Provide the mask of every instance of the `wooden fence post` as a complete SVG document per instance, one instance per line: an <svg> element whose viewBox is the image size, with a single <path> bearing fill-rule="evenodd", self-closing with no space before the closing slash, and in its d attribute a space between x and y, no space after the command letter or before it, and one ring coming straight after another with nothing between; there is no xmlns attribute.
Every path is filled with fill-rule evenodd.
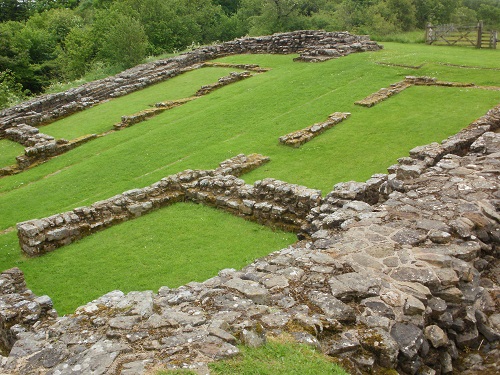
<svg viewBox="0 0 500 375"><path fill-rule="evenodd" d="M431 44L432 42L432 40L430 40L431 36L431 30L432 26L430 22L429 21L426 25L425 36L425 43L427 44Z"/></svg>
<svg viewBox="0 0 500 375"><path fill-rule="evenodd" d="M476 48L481 48L482 46L482 42L483 24L483 20L479 21L477 28L477 41Z"/></svg>
<svg viewBox="0 0 500 375"><path fill-rule="evenodd" d="M490 42L490 48L495 49L496 49L498 37L498 32L496 31L491 31Z"/></svg>

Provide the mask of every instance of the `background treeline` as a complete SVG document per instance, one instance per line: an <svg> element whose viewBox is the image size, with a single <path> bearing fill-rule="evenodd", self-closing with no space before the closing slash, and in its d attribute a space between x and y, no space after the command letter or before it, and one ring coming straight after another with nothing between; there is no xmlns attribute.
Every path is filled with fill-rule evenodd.
<svg viewBox="0 0 500 375"><path fill-rule="evenodd" d="M231 39L245 35L262 35L276 32L304 29L346 30L356 33L371 34L379 37L424 28L426 22L472 24L482 19L487 27L500 29L500 0L0 0L0 108L8 106L30 95L42 93L56 82L71 81L85 76L87 80L114 73L142 62L146 57L183 50L192 46Z"/></svg>

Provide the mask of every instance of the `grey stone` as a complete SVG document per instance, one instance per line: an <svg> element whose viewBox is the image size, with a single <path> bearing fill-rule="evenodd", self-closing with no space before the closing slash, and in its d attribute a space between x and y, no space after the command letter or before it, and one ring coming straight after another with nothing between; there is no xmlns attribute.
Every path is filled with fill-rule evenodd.
<svg viewBox="0 0 500 375"><path fill-rule="evenodd" d="M362 369L364 371L370 372L373 368L375 363L375 359L373 355L366 353L357 353L351 356L350 355L350 359L356 364L358 368Z"/></svg>
<svg viewBox="0 0 500 375"><path fill-rule="evenodd" d="M269 296L269 292L265 288L261 287L258 283L251 281L243 280L238 278L234 278L224 283L225 287L236 290L243 294L246 297L259 304L264 304L268 302Z"/></svg>
<svg viewBox="0 0 500 375"><path fill-rule="evenodd" d="M475 325L472 325L474 326L469 327L465 332L457 334L456 341L457 346L461 349L470 348L475 348L478 346L479 342L479 333Z"/></svg>
<svg viewBox="0 0 500 375"><path fill-rule="evenodd" d="M236 356L240 352L237 347L227 342L222 342L216 338L211 338L209 335L209 338L200 343L197 350L205 356L210 358L214 360L220 360L230 358Z"/></svg>
<svg viewBox="0 0 500 375"><path fill-rule="evenodd" d="M328 281L331 291L334 296L343 300L361 299L364 298L378 295L381 286L380 280L368 274L350 273L346 273L332 278Z"/></svg>
<svg viewBox="0 0 500 375"><path fill-rule="evenodd" d="M431 344L434 348L439 348L447 345L449 341L448 338L446 334L439 326L435 325L430 325L425 328L424 333L425 337Z"/></svg>
<svg viewBox="0 0 500 375"><path fill-rule="evenodd" d="M293 332L292 335L297 342L303 344L307 345L317 350L321 350L321 345L318 339L314 336L306 332Z"/></svg>
<svg viewBox="0 0 500 375"><path fill-rule="evenodd" d="M291 319L290 315L285 313L278 312L276 313L270 314L262 316L261 320L264 325L268 328L281 328L285 326L290 320Z"/></svg>
<svg viewBox="0 0 500 375"><path fill-rule="evenodd" d="M488 324L489 323L488 318L482 311L476 309L475 313L475 317L477 321L477 328L480 333L490 342L500 341L500 334L490 327Z"/></svg>
<svg viewBox="0 0 500 375"><path fill-rule="evenodd" d="M351 331L353 330L341 333L340 337L336 337L329 341L325 349L326 354L333 356L336 356L340 354L355 351L361 347L357 331Z"/></svg>
<svg viewBox="0 0 500 375"><path fill-rule="evenodd" d="M389 306L377 298L369 298L362 301L361 300L361 305L368 307L370 309L371 313L392 319L395 319L395 314L393 309Z"/></svg>
<svg viewBox="0 0 500 375"><path fill-rule="evenodd" d="M448 243L451 241L452 237L450 233L444 231L436 230L431 230L428 235L429 239L433 242L439 244L443 244Z"/></svg>
<svg viewBox="0 0 500 375"><path fill-rule="evenodd" d="M420 283L431 288L432 288L440 284L440 282L434 271L430 268L419 268L415 267L401 266L393 271L391 274L391 277L396 280L406 282Z"/></svg>
<svg viewBox="0 0 500 375"><path fill-rule="evenodd" d="M265 275L260 281L260 283L264 285L266 288L270 289L274 289L278 288L281 289L289 286L288 279L281 275Z"/></svg>
<svg viewBox="0 0 500 375"><path fill-rule="evenodd" d="M405 300L404 306L403 308L404 314L409 315L421 315L425 310L425 305L418 299L411 295L406 295Z"/></svg>
<svg viewBox="0 0 500 375"><path fill-rule="evenodd" d="M256 348L265 345L266 341L266 337L264 333L259 334L252 330L248 330L244 329L241 333L240 335L240 339L244 345L254 348Z"/></svg>
<svg viewBox="0 0 500 375"><path fill-rule="evenodd" d="M376 355L378 361L382 367L390 368L394 368L397 361L399 349L398 345L394 339L386 332L380 328L372 328L364 331L360 333L360 343L363 348Z"/></svg>
<svg viewBox="0 0 500 375"><path fill-rule="evenodd" d="M355 320L355 313L353 309L347 305L331 295L324 293L316 291L312 291L308 296L311 302L315 305L320 308L327 317L335 319L346 322L351 322Z"/></svg>
<svg viewBox="0 0 500 375"><path fill-rule="evenodd" d="M109 320L109 325L111 328L125 330L130 330L140 321L140 317L138 316L119 316Z"/></svg>
<svg viewBox="0 0 500 375"><path fill-rule="evenodd" d="M402 245L410 245L414 246L419 244L425 241L427 235L423 231L405 228L400 230L395 234L391 238L398 243Z"/></svg>
<svg viewBox="0 0 500 375"><path fill-rule="evenodd" d="M440 353L440 358L441 370L443 374L448 374L453 372L453 368L452 359L449 353L445 351L441 352Z"/></svg>
<svg viewBox="0 0 500 375"><path fill-rule="evenodd" d="M450 303L458 304L462 302L463 298L463 294L461 290L455 287L451 287L439 291L435 293L436 295L437 296L444 300L445 302Z"/></svg>
<svg viewBox="0 0 500 375"><path fill-rule="evenodd" d="M393 326L390 333L393 338L397 343L399 347L400 351L406 358L411 359L415 357L420 349L423 343L424 337L421 329L416 326L412 324L408 324L396 322Z"/></svg>

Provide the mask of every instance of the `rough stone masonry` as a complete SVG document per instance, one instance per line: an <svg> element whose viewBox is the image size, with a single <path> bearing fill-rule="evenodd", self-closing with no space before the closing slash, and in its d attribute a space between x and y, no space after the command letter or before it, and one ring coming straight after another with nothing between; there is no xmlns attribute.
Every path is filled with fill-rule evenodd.
<svg viewBox="0 0 500 375"><path fill-rule="evenodd" d="M256 261L241 270L227 269L203 283L190 283L175 289L163 287L157 292L148 291L125 293L113 291L77 309L75 313L58 319L48 296L37 297L26 288L21 272L15 268L0 275L0 374L145 374L156 366L193 368L200 373L208 373L207 362L235 356L240 351L235 344L261 345L268 337L286 332L296 339L339 359L352 373L380 373L392 368L403 374L495 374L499 372L500 284L500 193L500 105L457 134L442 142L416 148L389 169L389 175L376 175L364 183L350 182L339 184L320 202L310 208L302 228L302 241Z"/></svg>
<svg viewBox="0 0 500 375"><path fill-rule="evenodd" d="M125 293L113 291L77 309L75 314L57 318L48 310L33 324L17 306L32 306L33 311L41 311L40 299L30 293L21 294L9 287L0 298L2 330L8 344L0 361L0 370L8 374L143 374L155 366L192 368L201 373L208 373L207 362L234 356L240 351L235 344L260 345L270 336L288 332L298 341L311 345L336 358L353 373L363 374L395 369L401 374L498 373L500 354L498 346L500 325L499 298L500 264L498 254L500 239L499 189L500 163L500 105L464 130L442 142L416 148L392 168L388 177L375 176L367 182L337 184L318 207L312 208L305 228L311 237L256 261L241 270L226 269L203 283L193 282L174 290L164 286L156 293L150 291ZM46 297L40 297L46 309L51 309ZM1 279L20 272L11 269Z"/></svg>

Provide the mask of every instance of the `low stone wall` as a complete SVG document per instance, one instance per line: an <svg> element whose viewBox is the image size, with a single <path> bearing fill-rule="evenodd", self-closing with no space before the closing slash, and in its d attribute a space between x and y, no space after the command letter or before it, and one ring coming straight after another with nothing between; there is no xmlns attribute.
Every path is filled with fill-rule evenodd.
<svg viewBox="0 0 500 375"><path fill-rule="evenodd" d="M335 112L329 116L328 120L324 122L315 124L305 128L288 134L283 136L279 137L279 142L282 144L294 147L299 147L304 144L346 119L352 114L349 113Z"/></svg>
<svg viewBox="0 0 500 375"><path fill-rule="evenodd" d="M178 75L194 66L219 57L235 54L254 53L275 53L279 54L300 53L307 55L325 53L321 51L337 51L330 58L346 55L355 52L377 50L381 47L366 36L358 36L343 32L305 31L276 34L262 37L242 38L212 46L205 46L190 52L175 57L140 65L108 78L88 83L61 93L45 95L31 100L16 106L0 111L0 138L4 136L5 130L16 124L27 124L33 126L44 124L51 122L106 100L133 92Z"/></svg>
<svg viewBox="0 0 500 375"><path fill-rule="evenodd" d="M399 164L389 167L389 175L377 174L365 183L355 182L340 183L322 200L320 191L271 179L256 182L252 187L236 177L260 165L269 159L256 155L237 157L221 163L220 169L206 171L185 171L166 178L146 188L132 190L93 205L42 219L24 222L17 225L21 249L29 256L37 256L73 242L94 232L141 215L166 205L188 200L212 206L259 223L301 233L301 238L321 229L339 228L365 216L370 206L384 200L394 191L402 191L405 180L418 177L425 169L436 164L446 154L463 155L480 135L500 128L500 105L457 134L445 140L440 144L436 143L411 150L409 158L400 158Z"/></svg>
<svg viewBox="0 0 500 375"><path fill-rule="evenodd" d="M413 76L407 76L404 81L391 84L389 88L382 88L378 91L361 100L355 102L356 105L371 107L406 89L412 85L421 86L433 86L456 87L471 87L489 89L489 88L478 86L472 83L452 82L441 81L436 79L437 78L423 76L419 77Z"/></svg>
<svg viewBox="0 0 500 375"><path fill-rule="evenodd" d="M54 142L54 137L41 133L40 133L38 128L23 124L13 126L5 131L5 138L18 143L24 146L29 147L35 147Z"/></svg>
<svg viewBox="0 0 500 375"><path fill-rule="evenodd" d="M203 86L194 94L194 97L185 98L171 101L156 103L154 108L150 108L131 115L122 116L120 123L114 125L114 130L120 130L146 120L172 108L182 105L199 97L207 94L217 89L232 83L234 83L252 76L247 70L243 72L233 72L229 75L221 78L215 83ZM207 66L216 66L239 67L240 65L229 64L207 64L200 64L200 68ZM257 65L249 65L254 70L261 70ZM241 65L242 66L248 66L246 65Z"/></svg>
<svg viewBox="0 0 500 375"><path fill-rule="evenodd" d="M39 132L38 128L30 126L26 124L20 124L13 126L5 131L6 138L25 146L24 155L16 157L17 165L7 167L0 169L0 176L17 173L31 166L42 162L50 158L66 152L97 137L97 135L93 134L80 137L70 141L63 139L56 140L51 136Z"/></svg>
<svg viewBox="0 0 500 375"><path fill-rule="evenodd" d="M207 94L213 91L229 84L237 82L252 76L247 70L242 72L233 72L229 75L224 77L219 78L218 82L213 84L202 86L195 94L195 96L202 96Z"/></svg>
<svg viewBox="0 0 500 375"><path fill-rule="evenodd" d="M267 179L255 182L252 187L237 177L242 173L247 172L267 162L268 158L254 154L249 156L240 155L221 163L219 168L214 170L187 170L165 178L160 181L142 189L134 189L85 207L76 208L71 211L41 219L27 221L17 225L19 241L22 251L29 256L38 256L75 241L97 231L143 215L153 210L175 203L188 200L212 206L262 224L291 231L299 231L304 224L307 213L321 201L321 192L319 191L273 179Z"/></svg>

